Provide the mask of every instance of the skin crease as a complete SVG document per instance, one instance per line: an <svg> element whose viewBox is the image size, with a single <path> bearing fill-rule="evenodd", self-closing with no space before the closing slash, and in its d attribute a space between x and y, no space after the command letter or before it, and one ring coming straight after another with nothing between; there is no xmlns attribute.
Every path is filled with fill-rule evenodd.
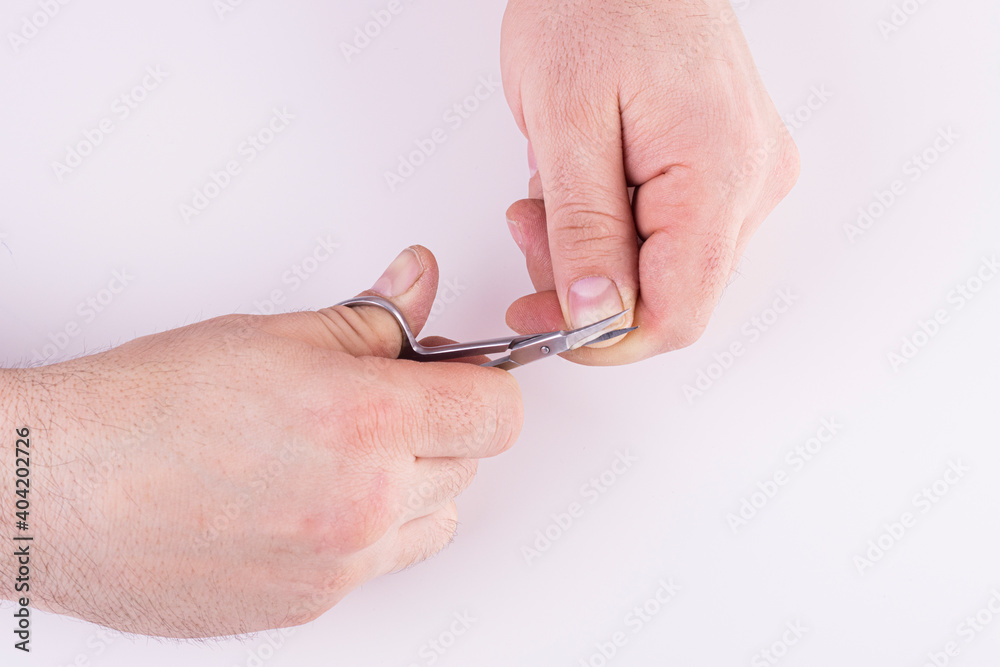
<svg viewBox="0 0 1000 667"><path fill-rule="evenodd" d="M4 371L4 396L22 396L19 412L32 427L32 520L35 536L30 598L33 606L139 634L186 638L230 635L301 624L317 617L363 582L422 560L448 545L456 529L455 497L472 482L477 460L509 449L519 433L523 413L519 389L511 374L466 363L421 364L395 360L402 339L397 325L385 311L367 306L263 317L224 317L134 341L107 352L40 369ZM425 270L415 286L395 300L416 330L426 321L437 288L438 268L429 250L416 248ZM13 582L12 559L2 559L3 582ZM14 491L5 485L1 506L13 507ZM24 425L2 420L5 435ZM46 414L47 406L58 406L58 414ZM15 477L5 466L4 480Z"/></svg>
<svg viewBox="0 0 1000 667"><path fill-rule="evenodd" d="M503 23L502 68L505 93L520 129L529 140L539 170L529 184L529 199L516 202L507 213L520 230L528 271L537 293L516 301L508 311L508 325L520 332L558 329L573 323L568 308L568 289L579 277L606 276L618 286L624 306L635 308L621 323L640 325L639 330L602 348L583 348L566 355L574 361L592 365L626 364L689 345L700 337L753 232L793 187L799 172L798 152L765 89L729 2L714 0L510 0Z"/></svg>

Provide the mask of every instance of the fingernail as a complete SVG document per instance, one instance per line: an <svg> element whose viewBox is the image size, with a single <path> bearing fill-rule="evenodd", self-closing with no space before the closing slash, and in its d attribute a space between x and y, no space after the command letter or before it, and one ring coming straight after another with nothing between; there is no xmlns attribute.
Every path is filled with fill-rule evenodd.
<svg viewBox="0 0 1000 667"><path fill-rule="evenodd" d="M418 281L424 270L417 253L413 248L407 248L393 261L372 288L372 291L386 298L391 298L401 295L410 289Z"/></svg>
<svg viewBox="0 0 1000 667"><path fill-rule="evenodd" d="M616 285L609 279L605 277L590 277L576 281L571 287L569 293L569 309L573 328L580 328L584 327L619 313L623 310L622 300Z"/></svg>
<svg viewBox="0 0 1000 667"><path fill-rule="evenodd" d="M529 140L528 145L528 153L529 175L529 180L535 176L538 172L538 168L535 154L532 146Z"/></svg>
<svg viewBox="0 0 1000 667"><path fill-rule="evenodd" d="M526 254L524 243L524 238L519 225L517 222L508 218L507 221L511 235L513 239L523 254Z"/></svg>

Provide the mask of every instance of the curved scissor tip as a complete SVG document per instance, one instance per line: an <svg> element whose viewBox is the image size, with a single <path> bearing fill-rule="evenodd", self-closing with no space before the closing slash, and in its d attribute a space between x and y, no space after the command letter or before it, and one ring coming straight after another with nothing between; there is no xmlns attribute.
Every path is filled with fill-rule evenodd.
<svg viewBox="0 0 1000 667"><path fill-rule="evenodd" d="M583 347L594 345L622 337L638 329L638 325L630 328L621 329L609 332L601 335L594 339L583 344Z"/></svg>

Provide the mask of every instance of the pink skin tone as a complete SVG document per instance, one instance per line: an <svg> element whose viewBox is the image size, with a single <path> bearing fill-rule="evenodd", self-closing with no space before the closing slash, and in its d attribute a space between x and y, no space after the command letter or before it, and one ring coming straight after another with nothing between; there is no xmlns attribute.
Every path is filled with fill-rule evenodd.
<svg viewBox="0 0 1000 667"><path fill-rule="evenodd" d="M503 25L502 62L504 89L518 126L529 140L529 198L515 203L507 213L512 236L524 253L536 293L516 301L508 311L508 322L516 331L526 332L584 325L627 308L634 308L621 324L638 324L641 329L600 349L580 349L567 356L583 364L604 365L629 363L691 344L701 335L722 292L755 230L795 184L799 170L798 153L763 85L729 3L721 0L510 0Z"/></svg>
<svg viewBox="0 0 1000 667"><path fill-rule="evenodd" d="M363 582L423 560L449 544L457 525L455 498L472 482L480 458L497 455L513 445L522 423L520 389L511 374L466 363L421 364L395 360L402 341L397 323L380 308L336 308L274 316L227 316L138 340L103 353L39 369L0 370L0 432L11 435L26 424L31 425L31 524L37 539L32 552L31 605L134 633L185 638L230 635L301 624L317 617ZM429 314L437 288L438 268L429 250L406 249L376 284L377 292L394 300L417 331ZM14 508L14 457L0 459L0 506ZM17 599L13 558L0 559L0 592L5 599Z"/></svg>

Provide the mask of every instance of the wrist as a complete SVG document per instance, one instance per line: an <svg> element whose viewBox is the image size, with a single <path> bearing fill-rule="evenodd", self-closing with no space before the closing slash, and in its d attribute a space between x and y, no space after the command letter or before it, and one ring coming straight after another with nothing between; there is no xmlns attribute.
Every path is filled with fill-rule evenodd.
<svg viewBox="0 0 1000 667"><path fill-rule="evenodd" d="M21 420L25 418L25 398L23 388L26 375L31 371L27 369L0 369L0 426L5 437L8 432L13 432L14 429L23 427L23 425L15 426Z"/></svg>

